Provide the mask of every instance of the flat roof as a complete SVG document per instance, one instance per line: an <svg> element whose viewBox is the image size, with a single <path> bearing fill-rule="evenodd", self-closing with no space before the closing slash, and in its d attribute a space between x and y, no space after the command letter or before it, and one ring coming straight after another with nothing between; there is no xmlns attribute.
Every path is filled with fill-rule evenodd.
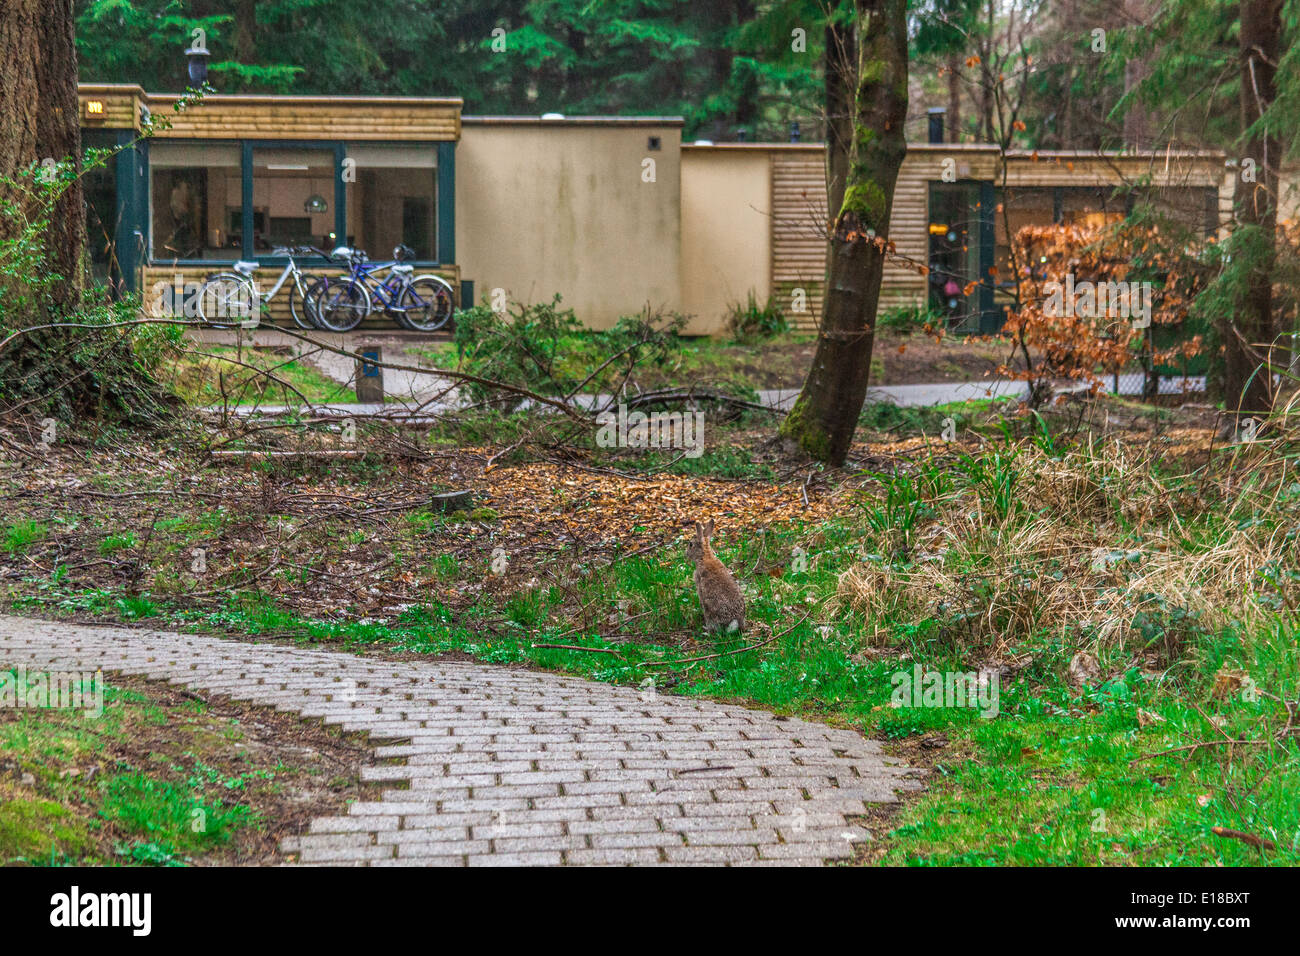
<svg viewBox="0 0 1300 956"><path fill-rule="evenodd" d="M684 118L679 116L618 116L598 115L545 117L541 115L463 115L461 119L463 125L498 125L579 126L587 125L614 126L632 126L679 127L684 126Z"/></svg>
<svg viewBox="0 0 1300 956"><path fill-rule="evenodd" d="M791 143L778 141L768 142L706 142L694 141L682 143L682 150L791 150L820 151L825 148L825 143L820 141ZM951 152L996 152L998 148L992 144L932 144L921 142L909 142L906 147L910 151L922 151L929 150Z"/></svg>
<svg viewBox="0 0 1300 956"><path fill-rule="evenodd" d="M433 97L378 95L288 94L227 93L207 93L202 99L202 104L228 105L239 104L332 105L397 105L420 106L463 106L463 99L459 97ZM139 84L83 83L78 83L78 92L83 95L102 94L135 95L145 100L176 101L187 94L177 92L146 92Z"/></svg>
<svg viewBox="0 0 1300 956"><path fill-rule="evenodd" d="M463 106L463 99L456 97L365 96L361 95L289 95L267 94L213 94L204 95L200 105L266 104L305 105L386 105L409 106ZM179 100L184 94L176 93L146 93L146 100Z"/></svg>
<svg viewBox="0 0 1300 956"><path fill-rule="evenodd" d="M1167 150L1163 149L1140 151L1119 149L1115 150L1016 150L1007 150L1006 159L1044 162L1086 160L1133 160L1198 159L1217 160L1226 158L1226 154L1217 150ZM784 150L821 151L826 147L824 142L695 142L682 142L682 150L702 150L767 151ZM952 143L934 144L926 142L908 142L905 147L911 152L996 153L1000 150L996 144L978 143Z"/></svg>

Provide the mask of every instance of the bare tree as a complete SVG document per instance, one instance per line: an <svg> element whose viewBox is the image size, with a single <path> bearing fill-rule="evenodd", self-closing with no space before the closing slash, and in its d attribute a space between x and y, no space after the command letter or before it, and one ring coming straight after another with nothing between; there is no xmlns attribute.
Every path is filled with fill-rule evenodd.
<svg viewBox="0 0 1300 956"><path fill-rule="evenodd" d="M1239 231L1238 240L1247 272L1235 290L1233 320L1225 324L1223 343L1225 351L1224 394L1230 408L1246 413L1267 412L1272 406L1272 377L1267 363L1276 335L1272 293L1281 147L1277 138L1261 129L1260 122L1277 97L1276 74L1282 34L1282 0L1242 0L1240 7L1240 101L1245 167L1237 179L1233 205Z"/></svg>

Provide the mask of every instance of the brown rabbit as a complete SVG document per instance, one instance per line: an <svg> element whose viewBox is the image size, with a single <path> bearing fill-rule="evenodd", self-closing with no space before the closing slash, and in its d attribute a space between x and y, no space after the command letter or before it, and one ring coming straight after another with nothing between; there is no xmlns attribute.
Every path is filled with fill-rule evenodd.
<svg viewBox="0 0 1300 956"><path fill-rule="evenodd" d="M745 607L743 595L734 577L715 555L709 543L714 531L714 522L711 518L707 525L695 522L695 538L687 545L687 557L696 563L694 577L703 613L706 630L722 632L743 631L745 624Z"/></svg>

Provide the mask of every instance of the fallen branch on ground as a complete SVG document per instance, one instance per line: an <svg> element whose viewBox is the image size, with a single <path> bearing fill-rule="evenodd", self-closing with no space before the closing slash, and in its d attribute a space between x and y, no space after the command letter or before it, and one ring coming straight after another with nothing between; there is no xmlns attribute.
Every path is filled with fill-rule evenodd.
<svg viewBox="0 0 1300 956"><path fill-rule="evenodd" d="M649 667L670 666L668 665L689 663L720 658L742 653L763 647L790 633L806 620L812 612L808 612L797 622L788 629L760 642L730 651L671 661L648 662L641 662L640 666Z"/></svg>
<svg viewBox="0 0 1300 956"><path fill-rule="evenodd" d="M1257 849L1272 850L1276 848L1273 841L1248 833L1222 827L1216 826L1210 830L1214 834L1220 837L1240 840Z"/></svg>

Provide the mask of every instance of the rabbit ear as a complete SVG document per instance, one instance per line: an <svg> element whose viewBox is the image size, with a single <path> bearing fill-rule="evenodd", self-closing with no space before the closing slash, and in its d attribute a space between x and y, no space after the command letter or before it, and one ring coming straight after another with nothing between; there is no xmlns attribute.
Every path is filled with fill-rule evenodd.
<svg viewBox="0 0 1300 956"><path fill-rule="evenodd" d="M709 539L713 536L715 523L714 519L711 518L704 528L704 536Z"/></svg>

